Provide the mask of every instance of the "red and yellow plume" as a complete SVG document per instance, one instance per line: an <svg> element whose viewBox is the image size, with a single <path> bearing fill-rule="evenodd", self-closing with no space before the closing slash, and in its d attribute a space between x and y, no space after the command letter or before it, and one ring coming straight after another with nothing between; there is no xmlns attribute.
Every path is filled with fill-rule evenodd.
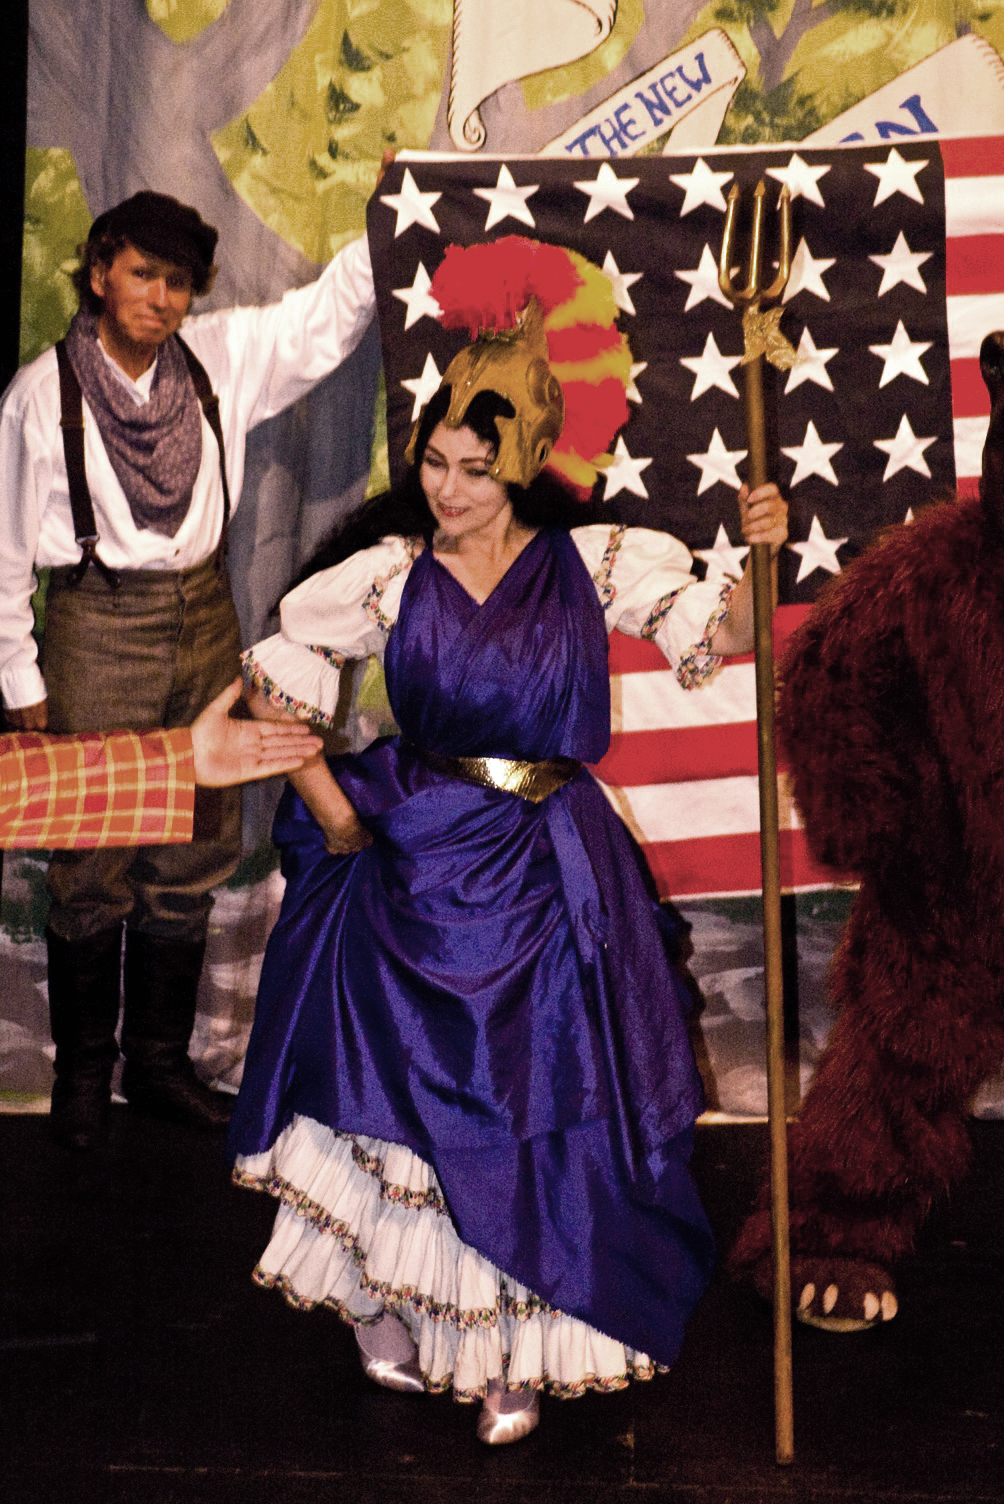
<svg viewBox="0 0 1004 1504"><path fill-rule="evenodd" d="M551 371L561 385L565 407L564 426L546 464L581 500L588 500L611 441L630 416L625 392L630 388L632 356L626 337L616 328L617 308L610 279L596 266L575 251L513 235L490 243L466 247L450 246L432 280L431 292L442 310L441 322L445 328L466 329L471 337L513 328L533 297L542 312Z"/></svg>

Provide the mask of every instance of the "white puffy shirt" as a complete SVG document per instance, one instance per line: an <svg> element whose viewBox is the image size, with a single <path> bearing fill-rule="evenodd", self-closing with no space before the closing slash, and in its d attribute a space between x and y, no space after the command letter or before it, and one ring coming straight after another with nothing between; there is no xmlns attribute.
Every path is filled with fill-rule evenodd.
<svg viewBox="0 0 1004 1504"><path fill-rule="evenodd" d="M285 596L280 608L281 630L243 654L246 681L263 690L274 704L300 718L331 726L337 704L340 670L346 661L382 655L389 631L396 621L408 572L423 547L422 541L391 536L312 576ZM709 649L709 640L726 613L734 582L700 582L690 573L691 555L683 544L668 534L648 529L598 524L572 529L570 535L594 583L609 632L616 628L632 637L652 639L672 665L683 688L697 687L721 661Z"/></svg>
<svg viewBox="0 0 1004 1504"><path fill-rule="evenodd" d="M180 332L206 370L219 401L232 506L239 502L244 475L246 438L249 430L305 395L354 351L374 313L374 292L368 245L364 237L342 249L312 284L291 291L271 306L235 308L186 318ZM0 412L0 488L6 504L0 510L0 695L10 708L36 703L46 696L38 666L30 600L35 584L34 567L74 565L82 552L75 540L61 434L58 372L55 350L49 350L19 371L7 389ZM94 506L101 559L113 569L176 570L191 568L212 556L220 536L224 511L218 445L203 415L202 457L187 516L174 538L136 526L92 415L84 401L85 467ZM121 377L144 400L143 382L134 384Z"/></svg>

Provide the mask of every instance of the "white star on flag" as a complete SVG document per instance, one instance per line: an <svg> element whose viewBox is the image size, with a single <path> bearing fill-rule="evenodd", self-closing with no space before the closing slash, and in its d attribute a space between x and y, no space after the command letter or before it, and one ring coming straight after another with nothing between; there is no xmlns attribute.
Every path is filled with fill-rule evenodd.
<svg viewBox="0 0 1004 1504"><path fill-rule="evenodd" d="M652 463L651 458L632 458L627 449L622 435L618 435L612 461L602 472L605 481L604 500L608 500L622 490L627 490L640 497L647 498L649 494L641 478L641 472Z"/></svg>
<svg viewBox="0 0 1004 1504"><path fill-rule="evenodd" d="M690 400L694 401L705 392L713 388L717 388L734 397L739 398L738 391L729 373L733 368L741 363L742 356L728 357L720 352L713 333L709 333L702 354L698 357L682 357L679 363L694 374L695 380Z"/></svg>
<svg viewBox="0 0 1004 1504"><path fill-rule="evenodd" d="M431 280L422 262L419 261L411 288L392 289L392 295L405 303L407 308L404 329L408 330L424 316L438 318L441 312L439 304L430 294Z"/></svg>
<svg viewBox="0 0 1004 1504"><path fill-rule="evenodd" d="M818 517L814 515L811 522L809 536L806 541L789 543L787 547L801 556L796 582L799 583L816 569L821 568L833 574L841 572L841 567L836 555L839 548L849 540L845 538L827 539L819 522Z"/></svg>
<svg viewBox="0 0 1004 1504"><path fill-rule="evenodd" d="M642 277L643 273L629 273L620 271L612 252L608 249L602 268L603 272L607 275L612 285L615 304L620 310L634 316L636 311L628 289Z"/></svg>
<svg viewBox="0 0 1004 1504"><path fill-rule="evenodd" d="M908 468L929 479L931 474L922 452L936 440L936 436L920 438L914 435L908 416L903 414L896 435L892 440L873 440L874 446L886 453L889 457L883 476L884 483L900 470Z"/></svg>
<svg viewBox="0 0 1004 1504"><path fill-rule="evenodd" d="M676 271L675 276L690 285L684 312L689 311L706 299L710 298L730 309L732 305L722 292L718 281L718 266L709 246L705 243L698 267L692 271Z"/></svg>
<svg viewBox="0 0 1004 1504"><path fill-rule="evenodd" d="M441 375L431 352L426 355L426 360L420 377L402 380L400 385L415 397L411 418L412 422L418 419L423 408L440 387Z"/></svg>
<svg viewBox="0 0 1004 1504"><path fill-rule="evenodd" d="M818 185L819 179L831 170L828 165L812 166L804 161L796 151L786 168L769 168L767 174L782 184L788 186L792 202L800 196L820 207L826 207Z"/></svg>
<svg viewBox="0 0 1004 1504"><path fill-rule="evenodd" d="M699 454L687 454L688 461L698 467L702 472L697 494L701 494L719 482L738 491L741 484L737 471L737 466L747 455L747 450L727 451L717 426L714 430L707 452Z"/></svg>
<svg viewBox="0 0 1004 1504"><path fill-rule="evenodd" d="M639 178L619 178L607 162L603 162L598 171L597 177L593 180L576 181L574 186L589 196L590 201L585 213L583 222L587 223L606 209L611 209L628 219L634 220L634 214L627 202L627 195L639 182Z"/></svg>
<svg viewBox="0 0 1004 1504"><path fill-rule="evenodd" d="M792 259L790 275L784 291L782 301L786 304L799 293L803 291L812 293L825 301L830 301L830 295L823 281L823 274L835 264L835 258L813 258L806 241L802 236Z"/></svg>
<svg viewBox="0 0 1004 1504"><path fill-rule="evenodd" d="M902 320L899 320L891 343L884 345L872 345L867 348L884 361L884 368L878 384L881 389L901 374L928 386L929 379L921 364L920 357L932 347L932 342L911 342Z"/></svg>
<svg viewBox="0 0 1004 1504"><path fill-rule="evenodd" d="M838 348L826 349L817 349L807 324L803 329L797 350L795 364L790 368L785 390L786 395L806 381L811 381L832 392L834 388L826 367L828 362L838 353Z"/></svg>
<svg viewBox="0 0 1004 1504"><path fill-rule="evenodd" d="M380 201L396 211L397 217L394 238L396 239L413 224L418 224L439 234L440 228L431 209L442 195L438 192L424 192L420 191L410 171L406 167L400 193L381 195Z"/></svg>
<svg viewBox="0 0 1004 1504"><path fill-rule="evenodd" d="M494 188L475 188L472 193L488 202L489 209L484 228L486 232L505 219L511 217L531 227L535 227L535 221L527 203L528 198L539 191L539 185L517 187L507 165L502 164L499 169L497 183Z"/></svg>
<svg viewBox="0 0 1004 1504"><path fill-rule="evenodd" d="M685 192L683 205L680 211L681 218L705 203L724 212L727 206L721 187L733 177L733 172L713 172L702 158L698 159L690 173L670 175L670 181Z"/></svg>
<svg viewBox="0 0 1004 1504"><path fill-rule="evenodd" d="M835 486L839 483L831 463L832 457L844 447L842 442L827 444L822 442L813 421L809 420L802 445L783 447L781 453L795 461L796 467L788 486L793 487L810 476L817 475Z"/></svg>
<svg viewBox="0 0 1004 1504"><path fill-rule="evenodd" d="M707 578L711 583L728 576L734 578L741 576L743 561L749 550L749 546L737 547L731 545L728 535L723 524L719 524L713 548L703 550L694 549L695 555L707 563Z"/></svg>
<svg viewBox="0 0 1004 1504"><path fill-rule="evenodd" d="M636 379L648 366L648 362L639 362L631 364L629 384L625 391L625 396L628 401L641 405L643 400L636 384Z"/></svg>
<svg viewBox="0 0 1004 1504"><path fill-rule="evenodd" d="M874 254L868 257L883 270L883 275L877 296L881 297L902 282L926 295L927 288L918 268L932 256L931 252L912 252L901 230L889 255Z"/></svg>
<svg viewBox="0 0 1004 1504"><path fill-rule="evenodd" d="M902 158L897 149L893 147L884 163L863 163L865 171L873 174L878 180L873 208L898 192L920 204L924 203L923 195L916 181L918 173L930 163L925 159L912 161Z"/></svg>

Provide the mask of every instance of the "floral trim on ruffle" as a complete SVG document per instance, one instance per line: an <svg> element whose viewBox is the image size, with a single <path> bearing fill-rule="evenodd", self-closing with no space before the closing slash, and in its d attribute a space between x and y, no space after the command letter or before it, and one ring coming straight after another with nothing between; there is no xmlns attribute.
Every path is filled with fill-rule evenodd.
<svg viewBox="0 0 1004 1504"><path fill-rule="evenodd" d="M627 529L625 525L613 525L610 536L599 566L592 578L597 590L598 596L605 612L613 604L617 591L611 579L615 559L622 546Z"/></svg>
<svg viewBox="0 0 1004 1504"><path fill-rule="evenodd" d="M254 658L252 648L242 652L241 661L245 685L249 688L257 688L263 691L270 703L289 712L299 720L307 720L330 727L334 726L334 716L326 714L317 706L289 695L271 678Z"/></svg>
<svg viewBox="0 0 1004 1504"><path fill-rule="evenodd" d="M507 1314L519 1321L526 1321L537 1315L544 1315L554 1318L562 1317L563 1313L532 1292L528 1292L528 1300L516 1299L504 1285L501 1291L500 1307Z"/></svg>
<svg viewBox="0 0 1004 1504"><path fill-rule="evenodd" d="M502 1313L524 1322L538 1315L560 1320L565 1314L529 1291L526 1299L518 1299L508 1290L505 1275L501 1277L497 1307L461 1309L452 1303L438 1302L411 1285L395 1287L366 1275L366 1253L347 1223L334 1217L319 1203L279 1175L259 1176L235 1167L232 1180L240 1186L269 1192L296 1215L305 1219L321 1233L335 1237L359 1271L359 1290L371 1298L382 1301L383 1309L371 1316L361 1316L350 1311L344 1301L332 1295L316 1301L303 1296L286 1274L266 1272L260 1265L253 1271L252 1280L261 1287L278 1290L291 1307L305 1312L325 1307L353 1327L364 1327L378 1321L386 1310L399 1311L406 1308L430 1320L448 1322L461 1330L489 1330L497 1326ZM628 1362L624 1371L611 1375L586 1374L573 1381L552 1380L543 1375L507 1386L513 1390L546 1392L559 1399L575 1399L590 1391L608 1393L626 1388L631 1380L647 1381L669 1369L646 1358L644 1362ZM423 1371L423 1381L429 1393L442 1393L453 1387L453 1398L457 1403L474 1404L485 1399L486 1387L459 1389L452 1385L452 1373L434 1380ZM335 1136L350 1141L355 1167L381 1181L381 1197L386 1187L381 1159L365 1150L350 1134L339 1132ZM423 1207L436 1205L422 1198L438 1196L436 1191L418 1193L391 1186L395 1190L420 1198Z"/></svg>
<svg viewBox="0 0 1004 1504"><path fill-rule="evenodd" d="M389 633L394 623L381 609L381 602L388 586L392 580L405 570L409 569L424 547L424 542L421 537L403 538L407 558L394 565L387 574L376 578L362 603L362 608L365 615L385 633Z"/></svg>
<svg viewBox="0 0 1004 1504"><path fill-rule="evenodd" d="M333 1217L321 1204L275 1173L266 1179L235 1169L233 1178L236 1184L249 1188L265 1190L296 1215L307 1221L321 1233L332 1235L360 1269L359 1285L366 1294L383 1299L391 1307L404 1304L435 1321L446 1321L464 1330L497 1326L498 1308L461 1308L452 1303L437 1301L411 1285L393 1287L389 1283L372 1279L365 1272L366 1255L348 1224ZM284 1290L287 1300L298 1309L310 1310L318 1305L336 1307L337 1301L309 1301L294 1291L289 1294ZM259 1267L252 1274L256 1282L271 1288L283 1278L268 1274Z"/></svg>
<svg viewBox="0 0 1004 1504"><path fill-rule="evenodd" d="M590 1374L574 1381L566 1382L539 1377L506 1387L514 1391L543 1392L561 1400L578 1398L590 1391L604 1393L614 1392L627 1388L632 1379L643 1382L650 1381L656 1373L666 1373L670 1370L662 1365L647 1363L634 1365L620 1374L604 1376ZM278 1290L292 1308L307 1311L315 1309L319 1304L353 1327L369 1325L382 1317L360 1318L347 1311L343 1302L335 1298L329 1298L322 1302L306 1302L299 1295L286 1275L268 1275L256 1268L252 1278L260 1287ZM427 1392L435 1394L444 1393L453 1387L453 1401L463 1404L478 1403L486 1398L487 1386L461 1390L452 1385L452 1376L448 1374L435 1381L422 1369L422 1378Z"/></svg>
<svg viewBox="0 0 1004 1504"><path fill-rule="evenodd" d="M352 1135L345 1133L336 1133L337 1137L347 1140L351 1143L354 1163L363 1172L379 1181L381 1188L381 1199L415 1210L427 1208L441 1215L447 1215L444 1199L437 1188L419 1191L388 1181L385 1174L385 1162L364 1149Z"/></svg>
<svg viewBox="0 0 1004 1504"><path fill-rule="evenodd" d="M683 585L661 597L656 603L642 627L639 634L642 639L651 640L669 614L673 604L678 597L689 586Z"/></svg>
<svg viewBox="0 0 1004 1504"><path fill-rule="evenodd" d="M320 657L332 668L339 671L343 668L346 661L345 657L334 649L329 647L307 644L309 651Z"/></svg>
<svg viewBox="0 0 1004 1504"><path fill-rule="evenodd" d="M728 579L722 586L718 605L708 620L703 636L698 643L681 655L676 673L679 682L683 688L689 690L700 686L721 663L721 657L710 652L710 640L728 612L731 596L737 582Z"/></svg>

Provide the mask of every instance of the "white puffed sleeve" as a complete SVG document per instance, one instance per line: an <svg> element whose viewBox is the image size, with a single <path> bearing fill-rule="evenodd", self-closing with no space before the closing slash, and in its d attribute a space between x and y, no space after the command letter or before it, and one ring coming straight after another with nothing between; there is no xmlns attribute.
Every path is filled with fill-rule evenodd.
<svg viewBox="0 0 1004 1504"><path fill-rule="evenodd" d="M726 614L735 580L700 582L691 572L692 557L684 545L669 534L649 529L599 524L573 529L571 535L591 575L605 611L608 632L616 628L629 636L655 641L672 666L681 685L688 689L698 687L722 661L710 651L709 641Z"/></svg>
<svg viewBox="0 0 1004 1504"><path fill-rule="evenodd" d="M382 655L388 633L396 621L404 585L413 562L423 546L421 540L391 536L310 577L284 597L280 607L281 631L244 652L242 660L246 685L261 689L273 704L300 719L332 726L338 699L340 671L346 661Z"/></svg>

